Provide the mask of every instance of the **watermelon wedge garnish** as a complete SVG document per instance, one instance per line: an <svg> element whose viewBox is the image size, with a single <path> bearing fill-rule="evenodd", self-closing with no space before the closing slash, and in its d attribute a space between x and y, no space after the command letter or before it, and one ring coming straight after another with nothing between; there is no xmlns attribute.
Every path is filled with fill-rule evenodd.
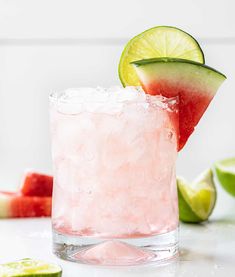
<svg viewBox="0 0 235 277"><path fill-rule="evenodd" d="M52 198L50 197L24 196L17 192L0 192L0 218L6 218L29 217L35 217L50 216L51 214L51 206Z"/></svg>
<svg viewBox="0 0 235 277"><path fill-rule="evenodd" d="M53 182L53 177L48 175L43 174L34 172L27 172L24 177L22 186L20 190L21 190L22 195L29 196L43 196L41 197L48 196L52 196Z"/></svg>
<svg viewBox="0 0 235 277"><path fill-rule="evenodd" d="M198 123L220 86L226 78L223 74L214 69L200 63L182 59L170 58L154 58L152 59L148 59L132 62L134 66L141 84L145 92L152 95L162 95L166 97L172 97L179 96L179 150L183 148L189 137Z"/></svg>

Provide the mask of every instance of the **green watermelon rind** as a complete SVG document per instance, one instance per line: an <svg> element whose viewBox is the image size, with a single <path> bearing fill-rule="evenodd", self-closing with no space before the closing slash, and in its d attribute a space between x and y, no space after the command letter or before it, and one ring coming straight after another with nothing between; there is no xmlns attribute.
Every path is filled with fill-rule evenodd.
<svg viewBox="0 0 235 277"><path fill-rule="evenodd" d="M173 58L163 57L162 58L158 58L144 59L136 61L130 63L138 67L141 66L158 63L175 63L180 64L184 63L186 64L195 65L199 67L201 67L208 70L208 71L212 71L217 74L224 79L228 78L224 75L224 74L213 68L204 64L189 60L177 58Z"/></svg>

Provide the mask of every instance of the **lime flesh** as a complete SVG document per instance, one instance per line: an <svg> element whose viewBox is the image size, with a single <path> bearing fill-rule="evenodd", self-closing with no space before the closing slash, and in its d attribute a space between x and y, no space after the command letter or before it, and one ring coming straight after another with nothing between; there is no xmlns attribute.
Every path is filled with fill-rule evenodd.
<svg viewBox="0 0 235 277"><path fill-rule="evenodd" d="M216 201L216 190L215 185L213 179L213 174L211 169L209 169L204 172L192 183L188 183L185 179L181 178L177 178L177 182L179 202L179 208L180 220L184 222L195 223L201 222L207 220L211 214L214 208Z"/></svg>
<svg viewBox="0 0 235 277"><path fill-rule="evenodd" d="M25 259L17 261L0 265L0 276L3 277L21 277L25 276L30 277L58 277L62 276L62 272L61 268L57 265L53 264L48 264L41 261L34 260L30 259Z"/></svg>
<svg viewBox="0 0 235 277"><path fill-rule="evenodd" d="M204 63L204 55L198 43L192 36L185 32L177 28L168 26L158 26L147 30L131 39L127 44L125 48L122 53L119 64L119 76L123 86L131 85L132 86L139 86L140 84L139 80L136 74L134 69L130 63L137 60L152 58L165 57L180 58L195 61L200 63Z"/></svg>
<svg viewBox="0 0 235 277"><path fill-rule="evenodd" d="M231 195L235 197L235 158L229 158L215 163L215 171L217 175L219 181L223 188Z"/></svg>

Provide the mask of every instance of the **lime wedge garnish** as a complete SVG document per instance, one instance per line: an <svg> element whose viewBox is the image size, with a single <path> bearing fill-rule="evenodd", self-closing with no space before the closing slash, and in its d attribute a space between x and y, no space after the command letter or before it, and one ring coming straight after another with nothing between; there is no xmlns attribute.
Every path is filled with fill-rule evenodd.
<svg viewBox="0 0 235 277"><path fill-rule="evenodd" d="M227 192L233 196L235 196L235 158L229 158L215 163L215 169L218 179L220 182L222 186Z"/></svg>
<svg viewBox="0 0 235 277"><path fill-rule="evenodd" d="M204 63L204 55L198 43L192 36L185 32L179 29L174 27L164 26L158 26L147 30L131 39L127 44L125 48L122 53L119 64L119 76L122 83L125 86L129 85L134 86L140 86L139 80L132 65L130 63L137 60L152 58L165 57L180 58L195 61L200 63Z"/></svg>
<svg viewBox="0 0 235 277"><path fill-rule="evenodd" d="M177 178L178 193L179 201L179 208L180 220L184 222L190 222L195 223L204 221L208 219L214 208L216 201L216 190L213 179L213 174L211 168L202 173L196 180L189 184L185 179L181 178Z"/></svg>
<svg viewBox="0 0 235 277"><path fill-rule="evenodd" d="M46 262L36 260L28 259L25 259L17 261L0 265L0 276L3 277L19 277L23 276L32 277L58 277L62 276L62 270L58 265L45 263Z"/></svg>

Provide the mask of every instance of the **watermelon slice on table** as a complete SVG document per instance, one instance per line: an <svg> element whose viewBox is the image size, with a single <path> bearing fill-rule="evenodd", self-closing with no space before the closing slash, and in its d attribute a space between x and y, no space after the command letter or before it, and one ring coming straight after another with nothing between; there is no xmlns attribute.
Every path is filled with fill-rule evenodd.
<svg viewBox="0 0 235 277"><path fill-rule="evenodd" d="M53 177L48 175L38 173L34 172L27 172L24 177L22 186L20 192L21 190L22 195L29 196L52 196L53 182Z"/></svg>
<svg viewBox="0 0 235 277"><path fill-rule="evenodd" d="M172 97L179 96L179 150L183 148L189 137L198 123L220 86L226 78L223 74L203 64L183 59L167 58L155 58L151 59L148 59L132 62L134 66L142 87L146 93L153 95L162 95L166 97Z"/></svg>
<svg viewBox="0 0 235 277"><path fill-rule="evenodd" d="M50 197L25 196L24 196L19 193L15 192L0 192L0 218L6 218L29 217L35 217L50 216L51 214L51 206L52 198Z"/></svg>

